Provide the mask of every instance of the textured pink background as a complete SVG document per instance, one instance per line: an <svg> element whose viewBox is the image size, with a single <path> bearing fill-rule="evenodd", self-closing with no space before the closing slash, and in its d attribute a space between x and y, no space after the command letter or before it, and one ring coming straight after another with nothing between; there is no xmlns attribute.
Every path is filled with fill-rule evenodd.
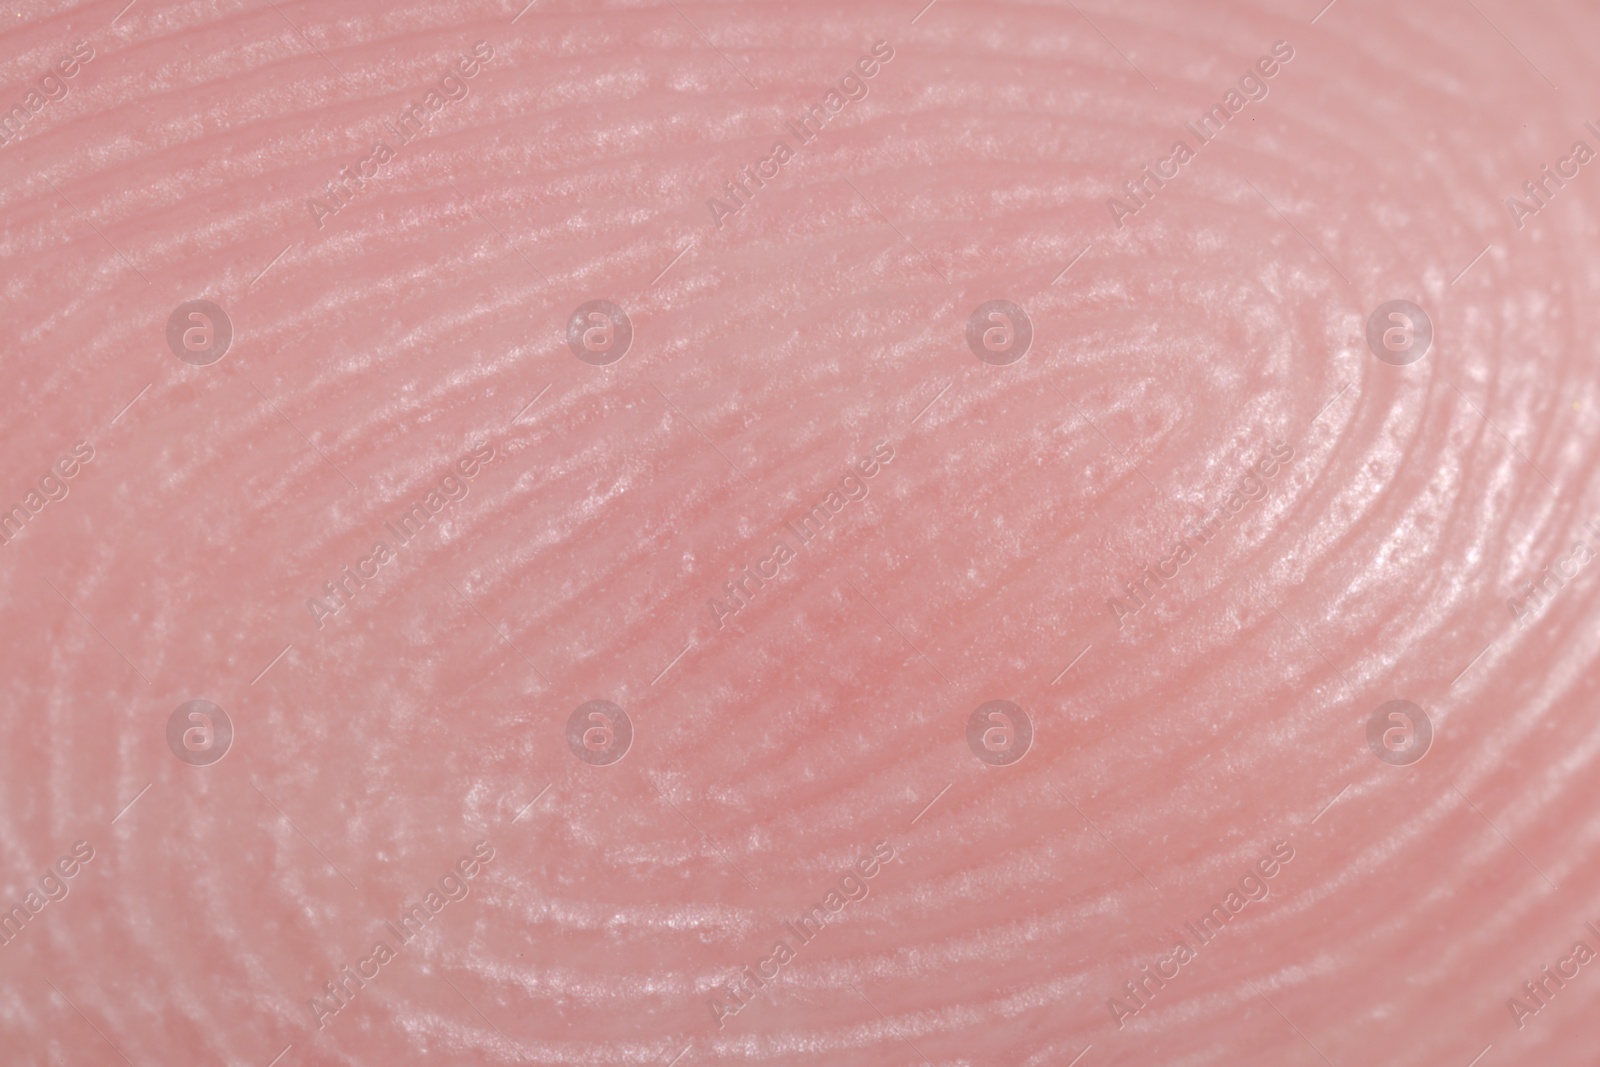
<svg viewBox="0 0 1600 1067"><path fill-rule="evenodd" d="M0 553L0 904L27 917L0 950L0 1042L6 1064L362 1064L1253 1065L1575 1065L1593 1062L1600 965L1535 1000L1523 986L1600 940L1596 586L1600 167L1586 162L1533 213L1506 203L1583 142L1600 150L1600 14L1574 0L1216 2L653 4L116 1L65 7L23 1L0 12L0 203L0 509L25 509ZM1141 174L1282 41L1264 90L1159 188ZM1395 367L1367 348L1367 317L1391 299L1420 304L1434 328L1426 357ZM1368 717L1396 698L1421 706L1434 732L1426 759L1392 767L1368 748ZM220 705L235 731L224 759L194 767L168 749L168 719L190 699ZM1020 762L985 764L966 742L973 709L995 699L1024 708L1034 735ZM1034 336L1023 358L996 366L968 348L968 317L991 299L1025 308ZM625 709L634 736L619 763L580 761L566 740L573 709L597 699ZM168 317L196 298L221 306L233 330L223 359L194 366L168 348ZM622 307L634 333L623 359L595 366L568 347L568 317L592 299ZM1125 991L1183 938L1198 949L1158 990ZM818 133L789 129L878 48ZM1570 575L1537 611L1514 610L1549 566ZM368 576L336 613L324 589L349 567ZM1221 506L1230 516L1180 561L1174 548ZM1205 945L1187 927L1220 903L1231 920ZM820 503L830 521L805 542L787 526ZM786 926L820 903L829 921L805 942ZM419 902L429 920L403 945L390 925ZM417 502L429 521L403 544L389 530ZM377 974L328 1005L346 966Z"/></svg>

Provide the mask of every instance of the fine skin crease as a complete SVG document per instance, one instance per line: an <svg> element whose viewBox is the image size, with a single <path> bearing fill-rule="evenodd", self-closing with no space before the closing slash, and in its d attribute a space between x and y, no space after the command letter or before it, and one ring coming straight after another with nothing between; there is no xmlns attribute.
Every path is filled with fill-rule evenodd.
<svg viewBox="0 0 1600 1067"><path fill-rule="evenodd" d="M293 3L251 5L19 6L0 22L0 365L7 385L0 459L0 868L0 1030L7 1063L668 1065L1116 1065L1589 1064L1600 992L1600 785L1596 323L1600 16L1591 5L1162 2L861 4ZM1433 326L1427 355L1399 366L1367 347L1368 316L1394 299L1422 306ZM1375 757L1367 719L1395 699L1426 712L1432 748L1405 767ZM1032 748L1011 764L975 756L968 718L996 700L1030 715ZM1032 347L1011 363L968 347L968 317L989 300L1026 309ZM626 310L632 341L621 360L578 358L568 318L594 300ZM169 317L195 299L223 307L233 330L221 360L198 358L211 327ZM208 725L168 722L190 700L227 711L233 747L205 765ZM613 705L630 717L626 756L601 759Z"/></svg>

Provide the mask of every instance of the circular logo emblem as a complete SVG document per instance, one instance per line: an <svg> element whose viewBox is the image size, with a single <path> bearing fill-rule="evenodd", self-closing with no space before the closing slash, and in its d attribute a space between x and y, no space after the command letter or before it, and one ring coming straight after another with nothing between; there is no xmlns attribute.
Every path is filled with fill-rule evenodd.
<svg viewBox="0 0 1600 1067"><path fill-rule="evenodd" d="M967 343L977 358L986 363L998 366L1009 365L1023 358L1031 346L1034 331L1027 313L1017 304L1004 300L991 300L980 305L969 318L966 328Z"/></svg>
<svg viewBox="0 0 1600 1067"><path fill-rule="evenodd" d="M166 330L167 343L174 355L181 360L195 366L207 366L221 359L226 353L231 343L232 331L231 321L223 309L212 301L197 299L180 304L169 318Z"/></svg>
<svg viewBox="0 0 1600 1067"><path fill-rule="evenodd" d="M1366 338L1370 349L1380 361L1396 366L1405 366L1424 358L1431 346L1433 331L1431 320L1425 311L1414 303L1404 300L1393 300L1380 305L1369 317L1366 327Z"/></svg>
<svg viewBox="0 0 1600 1067"><path fill-rule="evenodd" d="M615 363L625 356L631 344L633 332L628 315L617 305L607 300L592 300L581 305L572 314L567 325L567 340L574 355L583 362L596 366L605 366Z"/></svg>
<svg viewBox="0 0 1600 1067"><path fill-rule="evenodd" d="M594 766L608 766L622 759L630 748L633 734L631 721L623 709L613 702L598 699L585 702L575 709L567 721L566 734L569 746L577 759Z"/></svg>
<svg viewBox="0 0 1600 1067"><path fill-rule="evenodd" d="M230 748L233 738L233 727L227 713L217 705L207 700L196 699L185 702L173 711L167 723L166 738L169 748L178 759L193 766L208 766L220 760Z"/></svg>
<svg viewBox="0 0 1600 1067"><path fill-rule="evenodd" d="M982 762L996 766L1007 766L1020 760L1031 746L1033 730L1030 718L1020 706L1008 700L991 700L979 706L969 718L966 729L967 742L974 755Z"/></svg>
<svg viewBox="0 0 1600 1067"><path fill-rule="evenodd" d="M1367 738L1374 755L1383 762L1396 766L1406 766L1421 760L1430 748L1433 735L1431 723L1423 709L1410 701L1395 699L1380 705L1371 715L1367 724Z"/></svg>

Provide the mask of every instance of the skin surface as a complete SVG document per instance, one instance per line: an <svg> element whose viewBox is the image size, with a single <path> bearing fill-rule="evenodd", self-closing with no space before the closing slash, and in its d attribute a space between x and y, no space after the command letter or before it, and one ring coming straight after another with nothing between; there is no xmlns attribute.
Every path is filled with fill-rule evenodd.
<svg viewBox="0 0 1600 1067"><path fill-rule="evenodd" d="M1579 2L985 4L272 3L118 2L0 12L0 306L0 510L0 909L0 1041L7 1063L1029 1065L1589 1064L1600 991L1600 786L1596 320L1600 14Z"/></svg>

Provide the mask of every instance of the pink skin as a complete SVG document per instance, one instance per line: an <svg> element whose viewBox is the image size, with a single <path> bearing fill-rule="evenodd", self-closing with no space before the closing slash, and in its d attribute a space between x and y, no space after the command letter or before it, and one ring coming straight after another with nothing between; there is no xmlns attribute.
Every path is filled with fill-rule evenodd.
<svg viewBox="0 0 1600 1067"><path fill-rule="evenodd" d="M577 5L198 5L142 0L7 17L3 107L24 109L0 150L6 391L0 507L24 509L0 544L7 694L0 751L0 893L29 917L0 950L1 1044L26 1063L188 1062L280 1064L584 1063L876 1065L921 1062L1125 1065L1463 1064L1588 1065L1600 984L1596 849L1596 386L1598 172L1576 145L1600 148L1600 16L1590 4L1186 4ZM1367 317L1394 299L1425 309L1433 341L1416 362L1368 350ZM1386 763L1367 741L1377 707L1420 708L1433 737L1425 760ZM226 759L200 759L213 723L178 724L190 761L168 751L168 717L196 698L226 709L234 741ZM1026 310L1032 345L1012 359L1017 322L967 319L990 300ZM612 701L628 719L579 722L576 757L568 717L588 700ZM1402 751L1420 727L1396 710L1374 735Z"/></svg>

